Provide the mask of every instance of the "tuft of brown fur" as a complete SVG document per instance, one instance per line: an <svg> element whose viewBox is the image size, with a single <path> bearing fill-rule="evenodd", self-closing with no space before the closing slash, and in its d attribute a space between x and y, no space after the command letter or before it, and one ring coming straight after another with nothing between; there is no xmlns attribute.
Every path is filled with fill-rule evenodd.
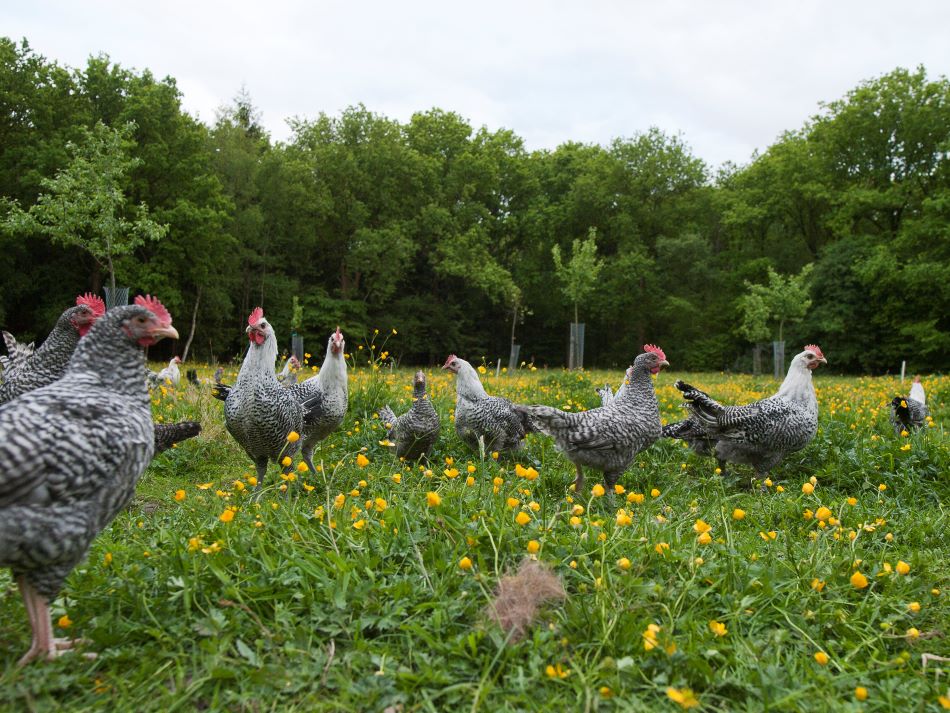
<svg viewBox="0 0 950 713"><path fill-rule="evenodd" d="M511 641L518 641L522 639L533 622L541 605L549 601L564 600L567 596L559 577L537 561L526 557L520 564L516 573L504 576L499 581L494 598L487 608L486 616L497 624L508 634Z"/></svg>

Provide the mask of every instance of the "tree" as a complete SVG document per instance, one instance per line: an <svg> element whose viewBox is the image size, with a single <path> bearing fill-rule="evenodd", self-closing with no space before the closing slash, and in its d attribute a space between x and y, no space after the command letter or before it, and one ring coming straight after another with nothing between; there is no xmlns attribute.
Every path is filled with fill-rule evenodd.
<svg viewBox="0 0 950 713"><path fill-rule="evenodd" d="M8 229L18 232L36 232L48 235L53 242L66 246L76 246L86 251L104 268L108 269L111 288L116 289L114 258L131 252L147 240L158 240L166 234L167 227L150 219L144 203L131 208L126 207L125 183L130 171L142 162L128 155L135 124L130 122L116 129L110 128L100 121L90 130L86 129L80 142L66 144L71 161L53 177L40 181L43 191L28 211L24 211L14 202L4 222Z"/></svg>
<svg viewBox="0 0 950 713"><path fill-rule="evenodd" d="M565 264L562 260L560 248L557 244L551 247L555 268L555 272L562 285L562 291L567 299L574 304L574 324L571 342L570 367L582 366L581 349L579 331L578 304L592 292L597 283L598 277L604 262L597 257L596 229L590 227L587 240L573 240L571 260Z"/></svg>
<svg viewBox="0 0 950 713"><path fill-rule="evenodd" d="M776 341L783 341L785 322L799 321L804 317L812 303L809 293L809 277L814 264L807 264L798 275L782 276L770 267L768 271L768 282L765 286L744 281L749 293L740 298L739 305L743 320L739 331L751 341L758 341L772 334ZM770 322L773 326L772 331L768 327Z"/></svg>
<svg viewBox="0 0 950 713"><path fill-rule="evenodd" d="M551 250L557 277L561 283L564 296L574 305L574 324L578 323L579 310L578 306L593 290L597 283L600 272L603 267L603 260L597 257L596 228L590 228L586 240L575 239L572 244L572 252L570 261L565 264L562 260L560 246L553 245Z"/></svg>

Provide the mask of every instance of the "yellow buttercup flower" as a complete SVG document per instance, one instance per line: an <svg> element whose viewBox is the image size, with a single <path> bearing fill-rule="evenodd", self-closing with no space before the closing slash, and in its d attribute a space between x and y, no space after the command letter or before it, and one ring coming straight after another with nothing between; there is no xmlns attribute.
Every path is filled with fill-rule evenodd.
<svg viewBox="0 0 950 713"><path fill-rule="evenodd" d="M467 556L463 556L460 560L458 564L459 568L466 571L472 569L473 564L471 559Z"/></svg>
<svg viewBox="0 0 950 713"><path fill-rule="evenodd" d="M911 568L909 564L903 561L898 561L898 562L895 568L898 574L905 575L909 573Z"/></svg>
<svg viewBox="0 0 950 713"><path fill-rule="evenodd" d="M625 570L629 570L632 565L631 561L627 557L623 557L617 560L617 565L620 569Z"/></svg>
<svg viewBox="0 0 950 713"><path fill-rule="evenodd" d="M521 526L525 526L531 521L531 517L526 512L522 511L516 515L515 519L516 523Z"/></svg>
<svg viewBox="0 0 950 713"><path fill-rule="evenodd" d="M177 489L174 495L174 499L179 502L183 501L186 497L186 491L182 489Z"/></svg>
<svg viewBox="0 0 950 713"><path fill-rule="evenodd" d="M527 544L526 550L527 548L528 553L532 554L536 554L540 549L540 543L536 540L530 540Z"/></svg>
<svg viewBox="0 0 950 713"><path fill-rule="evenodd" d="M854 694L855 698L859 701L863 701L867 700L869 694L867 689L863 686L857 686L854 690Z"/></svg>
<svg viewBox="0 0 950 713"><path fill-rule="evenodd" d="M850 582L853 587L860 590L866 588L868 585L868 581L865 575L864 575L859 571L855 571L850 578Z"/></svg>
<svg viewBox="0 0 950 713"><path fill-rule="evenodd" d="M73 623L71 619L70 619L68 615L63 615L58 619L57 624L60 628L67 628L71 627Z"/></svg>
<svg viewBox="0 0 950 713"><path fill-rule="evenodd" d="M691 689L686 688L678 689L669 686L666 690L666 695L674 702L678 704L681 708L686 709L696 707L700 705Z"/></svg>
<svg viewBox="0 0 950 713"><path fill-rule="evenodd" d="M724 623L714 620L710 620L709 625L710 631L718 637L724 637L728 632L726 625Z"/></svg>
<svg viewBox="0 0 950 713"><path fill-rule="evenodd" d="M602 485L598 483L593 486L591 490L592 495L596 497L600 497L604 495L606 491Z"/></svg>
<svg viewBox="0 0 950 713"><path fill-rule="evenodd" d="M427 505L430 507L436 507L441 505L442 500L439 494L430 490L426 495Z"/></svg>
<svg viewBox="0 0 950 713"><path fill-rule="evenodd" d="M732 514L733 520L742 520L746 517L746 513L743 509L735 508Z"/></svg>
<svg viewBox="0 0 950 713"><path fill-rule="evenodd" d="M824 666L828 663L829 659L828 655L824 651L819 651L814 654L814 658L816 662L820 665Z"/></svg>
<svg viewBox="0 0 950 713"><path fill-rule="evenodd" d="M814 487L809 481L803 484L801 489L804 494L812 494L814 491Z"/></svg>
<svg viewBox="0 0 950 713"><path fill-rule="evenodd" d="M300 436L296 431L291 431L287 436L287 442L293 443L299 440Z"/></svg>
<svg viewBox="0 0 950 713"><path fill-rule="evenodd" d="M358 467L363 468L369 465L370 461L364 454L360 453L356 459L356 463Z"/></svg>
<svg viewBox="0 0 950 713"><path fill-rule="evenodd" d="M234 510L230 509L226 509L219 517L220 521L227 523L231 522L233 519L235 514Z"/></svg>

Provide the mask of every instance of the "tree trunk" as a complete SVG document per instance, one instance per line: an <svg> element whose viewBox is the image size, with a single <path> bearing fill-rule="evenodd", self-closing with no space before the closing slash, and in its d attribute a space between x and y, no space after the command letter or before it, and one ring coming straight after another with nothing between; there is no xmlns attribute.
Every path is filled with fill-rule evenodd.
<svg viewBox="0 0 950 713"><path fill-rule="evenodd" d="M110 252L108 259L108 264L110 279L110 286L114 294L116 287L115 275L112 257Z"/></svg>
<svg viewBox="0 0 950 713"><path fill-rule="evenodd" d="M186 341L181 358L183 362L187 361L188 353L194 337L196 325L197 314L200 302L201 294L203 288L199 285L197 293L191 321L191 325L189 335Z"/></svg>

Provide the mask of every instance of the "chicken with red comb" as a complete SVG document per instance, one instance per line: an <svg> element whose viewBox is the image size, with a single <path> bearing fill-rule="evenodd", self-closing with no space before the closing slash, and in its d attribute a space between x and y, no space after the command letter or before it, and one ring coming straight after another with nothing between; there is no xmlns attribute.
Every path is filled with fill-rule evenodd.
<svg viewBox="0 0 950 713"><path fill-rule="evenodd" d="M816 436L818 423L818 404L812 377L812 371L827 362L820 348L812 343L792 359L785 379L777 393L770 397L747 405L727 406L721 404L699 389L679 380L673 385L684 394L690 414L689 419L663 427L663 436L683 440L698 453L715 455L722 473L726 474L726 462L752 465L756 478L762 479L790 453L803 449Z"/></svg>
<svg viewBox="0 0 950 713"><path fill-rule="evenodd" d="M0 404L5 403L23 394L51 383L62 376L79 341L105 312L105 305L101 299L89 293L76 296L75 305L62 313L52 331L40 347L34 351L21 347L12 336L4 332L4 339L7 344L9 356L3 364L4 368L0 388Z"/></svg>
<svg viewBox="0 0 950 713"><path fill-rule="evenodd" d="M58 595L69 573L85 556L94 538L129 504L139 478L153 457L155 446L150 397L144 380L145 362L142 344L178 336L169 319L160 318L153 302L152 309L139 305L117 307L98 318L77 346L60 378L0 406L0 566L10 568L23 598L32 631L32 645L19 662L20 666L38 658L52 659L69 648L73 642L53 639L49 605Z"/></svg>
<svg viewBox="0 0 950 713"><path fill-rule="evenodd" d="M569 412L550 406L515 406L515 410L527 414L541 432L554 438L555 444L574 465L576 470L575 491L581 492L584 482L583 466L602 472L608 493L612 493L621 475L633 461L636 455L660 437L661 427L658 402L655 393L652 376L669 365L661 349L648 344L626 372L623 386L607 405L581 412Z"/></svg>

